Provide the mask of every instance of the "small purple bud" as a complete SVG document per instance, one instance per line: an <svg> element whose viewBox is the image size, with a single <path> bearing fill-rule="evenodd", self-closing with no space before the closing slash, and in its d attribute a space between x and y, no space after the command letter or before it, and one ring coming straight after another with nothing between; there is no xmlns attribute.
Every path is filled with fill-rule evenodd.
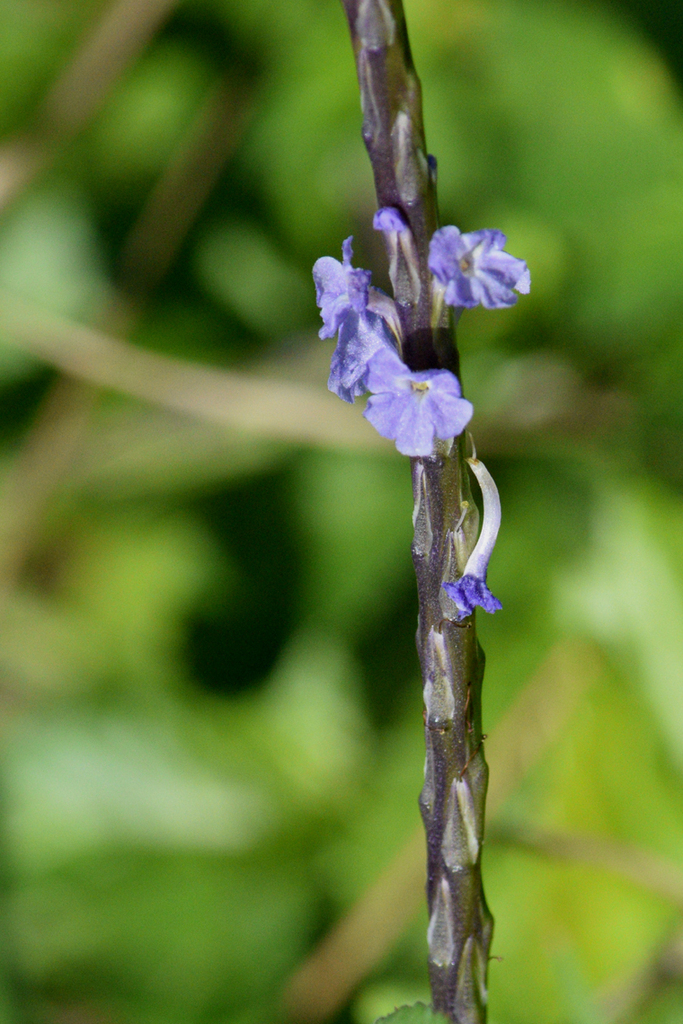
<svg viewBox="0 0 683 1024"><path fill-rule="evenodd" d="M490 591L484 580L469 574L465 574L456 583L444 583L443 587L447 594L456 604L459 610L458 619L462 619L472 614L476 606L481 606L485 611L492 613L502 609L502 604Z"/></svg>
<svg viewBox="0 0 683 1024"><path fill-rule="evenodd" d="M418 256L413 235L407 220L401 212L395 207L382 207L375 213L373 220L373 226L375 230L382 231L384 235L390 262L389 273L395 295L402 289L399 282L400 264L399 254L402 258L404 266L409 274L414 302L418 301L421 288L421 283Z"/></svg>
<svg viewBox="0 0 683 1024"><path fill-rule="evenodd" d="M384 232L401 232L409 229L408 223L399 210L393 207L385 207L379 209L375 214L373 220L373 229Z"/></svg>

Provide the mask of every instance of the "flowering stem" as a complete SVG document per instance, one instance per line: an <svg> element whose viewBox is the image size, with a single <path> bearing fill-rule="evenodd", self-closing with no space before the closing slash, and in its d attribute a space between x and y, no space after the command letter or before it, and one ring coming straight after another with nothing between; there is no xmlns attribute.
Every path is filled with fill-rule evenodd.
<svg viewBox="0 0 683 1024"><path fill-rule="evenodd" d="M436 330L431 328L431 274L428 267L429 241L437 228L436 173L434 164L428 160L422 118L421 86L412 63L402 0L342 0L347 16L356 58L363 115L362 133L371 161L379 207L394 207L404 214L413 235L416 265L408 266L406 252L399 246L394 288L404 339L402 358L413 371L444 367L458 375L457 353L448 326L448 316L445 312Z"/></svg>
<svg viewBox="0 0 683 1024"><path fill-rule="evenodd" d="M478 515L470 495L464 435L453 443L440 443L434 456L411 459L415 502L413 556L417 576L419 607L417 642L424 684L427 758L420 804L427 835L430 980L434 1007L456 1024L484 1024L486 1017L486 979L492 923L481 884L481 854L488 769L484 757L481 728L481 690L484 660L476 635L474 615L458 620L458 610L441 586L461 576L476 539ZM458 374L458 355L447 306L433 322L432 289L428 260L429 242L437 226L436 185L433 161L427 159L422 119L420 84L412 64L401 0L343 0L354 44L363 112L363 135L372 164L379 206L399 209L410 226L415 246L395 248L394 293L403 331L403 359L412 371L444 367ZM416 263L407 266L410 252Z"/></svg>

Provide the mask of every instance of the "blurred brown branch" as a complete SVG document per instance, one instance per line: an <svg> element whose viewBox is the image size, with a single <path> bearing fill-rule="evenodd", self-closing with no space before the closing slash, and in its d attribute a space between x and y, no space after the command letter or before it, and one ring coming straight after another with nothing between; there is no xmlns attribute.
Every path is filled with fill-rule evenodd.
<svg viewBox="0 0 683 1024"><path fill-rule="evenodd" d="M245 89L224 77L210 92L187 136L151 192L136 222L129 233L122 249L119 270L119 287L133 296L150 293L167 272L197 216L211 192L225 164L241 139L250 109Z"/></svg>
<svg viewBox="0 0 683 1024"><path fill-rule="evenodd" d="M297 443L365 448L389 452L393 449L360 420L359 411L343 407L321 388L280 380L265 381L261 376L212 368L146 351L111 335L35 309L6 292L0 293L0 327L8 338L65 373L106 388L121 391L142 400L238 430ZM533 437L543 433L546 445L554 436L545 419L518 432L512 404L498 419L480 417L476 443L483 453L526 447ZM583 408L576 429L580 437L586 428ZM568 421L561 434L572 437Z"/></svg>
<svg viewBox="0 0 683 1024"><path fill-rule="evenodd" d="M179 0L117 0L105 10L104 15L85 36L81 46L48 93L39 114L49 134L57 134L63 139L78 132L97 111L110 88L147 44L177 4Z"/></svg>
<svg viewBox="0 0 683 1024"><path fill-rule="evenodd" d="M190 419L156 407L118 403L100 407L68 475L68 487L107 497L181 490L232 479L264 469L286 454L286 448L276 440L252 436L248 445L239 433L228 431L221 425L198 419Z"/></svg>
<svg viewBox="0 0 683 1024"><path fill-rule="evenodd" d="M610 1024L627 1024L646 1009L659 992L671 984L683 980L683 930L677 925L643 967L626 980L610 986L603 994L600 1000L601 1011Z"/></svg>
<svg viewBox="0 0 683 1024"><path fill-rule="evenodd" d="M178 0L116 0L85 38L72 59L47 94L38 112L34 129L7 141L0 148L0 209L6 207L30 182L34 177L52 162L60 148L71 140L87 123L97 111L117 79L146 45L176 4Z"/></svg>
<svg viewBox="0 0 683 1024"><path fill-rule="evenodd" d="M211 91L189 132L166 168L124 243L121 287L128 285L138 300L150 292L166 272L242 133L247 108L242 90L222 80ZM96 398L95 380L68 373L54 383L12 466L0 498L0 606L10 593L18 578L54 492L59 488L86 435L90 413ZM53 121L71 117L73 129L95 110L98 96L147 40L172 5L168 0L147 3L119 3L111 10L46 100L46 109L53 109ZM119 291L102 317L117 324L124 321L129 328L137 313ZM82 88L89 90L80 108L70 102Z"/></svg>
<svg viewBox="0 0 683 1024"><path fill-rule="evenodd" d="M24 348L67 374L99 386L123 392L148 402L240 430L293 442L382 449L387 447L358 414L354 415L333 396L325 391L281 381L267 381L246 374L212 368L139 349L131 344L103 333L33 309L5 292L0 297L0 330Z"/></svg>
<svg viewBox="0 0 683 1024"><path fill-rule="evenodd" d="M327 1020L343 1005L358 985L386 955L415 914L423 898L424 874L424 837L421 829L416 831L378 879L328 933L290 980L284 996L284 1004L292 1019L313 1023ZM577 705L581 694L594 682L600 671L600 656L592 645L576 640L557 644L486 741L491 773L488 798L489 814L494 815L559 733Z"/></svg>
<svg viewBox="0 0 683 1024"><path fill-rule="evenodd" d="M76 454L90 415L94 398L94 391L89 385L64 378L49 392L18 454L5 477L0 495L0 613L17 580L53 493L67 472Z"/></svg>
<svg viewBox="0 0 683 1024"><path fill-rule="evenodd" d="M548 443L570 439L583 442L600 439L624 438L634 418L632 398L624 391L609 387L597 387L584 379L567 361L547 353L514 357L489 376L483 402L476 409L472 427L478 450L499 454L527 453L531 446L539 442L547 448Z"/></svg>
<svg viewBox="0 0 683 1024"><path fill-rule="evenodd" d="M568 861L611 872L663 899L683 913L683 868L650 850L594 836L565 834L540 830L527 825L505 823L494 827L491 839L549 857ZM679 924L645 965L628 979L610 987L600 998L602 1013L611 1024L621 1024L631 1020L665 987L673 981L683 979L683 933Z"/></svg>
<svg viewBox="0 0 683 1024"><path fill-rule="evenodd" d="M491 840L535 852L548 857L571 861L606 870L621 876L638 886L659 896L683 912L683 869L658 854L645 849L616 842L596 836L572 835L539 830L527 825L505 823L494 828Z"/></svg>

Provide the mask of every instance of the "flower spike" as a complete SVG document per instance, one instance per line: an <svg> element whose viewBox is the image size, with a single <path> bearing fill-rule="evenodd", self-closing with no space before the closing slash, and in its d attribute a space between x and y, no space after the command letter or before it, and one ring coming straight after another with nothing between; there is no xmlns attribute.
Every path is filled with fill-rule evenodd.
<svg viewBox="0 0 683 1024"><path fill-rule="evenodd" d="M459 620L471 615L478 604L486 611L492 613L502 608L501 602L491 593L486 584L488 565L498 534L501 518L501 510L499 494L494 481L487 469L474 452L473 457L467 459L479 483L483 498L483 522L478 540L468 560L462 577L455 582L447 582L442 584L444 590L457 606Z"/></svg>

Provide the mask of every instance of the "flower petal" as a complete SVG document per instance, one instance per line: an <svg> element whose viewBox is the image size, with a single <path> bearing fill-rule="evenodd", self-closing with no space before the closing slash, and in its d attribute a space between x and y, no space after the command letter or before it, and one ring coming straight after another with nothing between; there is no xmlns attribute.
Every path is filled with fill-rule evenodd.
<svg viewBox="0 0 683 1024"><path fill-rule="evenodd" d="M425 400L425 396L418 393L409 396L405 403L398 430L395 438L398 451L403 455L428 457L433 451L435 430L429 412L429 407Z"/></svg>
<svg viewBox="0 0 683 1024"><path fill-rule="evenodd" d="M379 349L387 349L390 354L394 353L391 333L384 319L377 314L369 312L359 313L352 311L346 314L340 327L338 342L332 357L328 388L345 401L353 403L354 399L366 391L365 379L368 361Z"/></svg>
<svg viewBox="0 0 683 1024"><path fill-rule="evenodd" d="M401 360L393 348L379 348L369 360L367 367L366 385L368 390L374 393L403 391L408 392L410 388L410 371Z"/></svg>
<svg viewBox="0 0 683 1024"><path fill-rule="evenodd" d="M365 379L366 386L373 394L368 403L365 415L382 435L394 439L399 452L411 456L429 456L433 453L435 435L444 439L461 433L473 413L473 406L461 397L460 383L449 370L410 371L393 350L385 347L379 350L370 358Z"/></svg>
<svg viewBox="0 0 683 1024"><path fill-rule="evenodd" d="M456 272L459 259L467 252L467 246L458 228L454 226L448 226L436 231L432 237L430 244L428 263L430 270L443 285L447 285Z"/></svg>
<svg viewBox="0 0 683 1024"><path fill-rule="evenodd" d="M443 588L459 609L459 620L472 614L476 606L482 607L485 611L492 613L502 609L502 604L490 591L484 580L466 573L455 583L442 583Z"/></svg>
<svg viewBox="0 0 683 1024"><path fill-rule="evenodd" d="M346 315L351 311L361 313L366 309L368 302L368 293L371 277L370 271L352 268L350 261L352 256L351 236L343 242L343 264L331 257L323 257L316 261L313 268L313 276L316 288L316 301L321 310L323 325L318 334L322 338L333 337L338 331Z"/></svg>
<svg viewBox="0 0 683 1024"><path fill-rule="evenodd" d="M425 398L425 402L429 402L429 412L436 437L443 440L460 435L470 421L474 412L472 403L467 400L447 392L438 393L434 391Z"/></svg>
<svg viewBox="0 0 683 1024"><path fill-rule="evenodd" d="M408 393L398 396L388 392L370 396L363 415L375 428L381 436L394 440L399 432L405 403L411 401Z"/></svg>

